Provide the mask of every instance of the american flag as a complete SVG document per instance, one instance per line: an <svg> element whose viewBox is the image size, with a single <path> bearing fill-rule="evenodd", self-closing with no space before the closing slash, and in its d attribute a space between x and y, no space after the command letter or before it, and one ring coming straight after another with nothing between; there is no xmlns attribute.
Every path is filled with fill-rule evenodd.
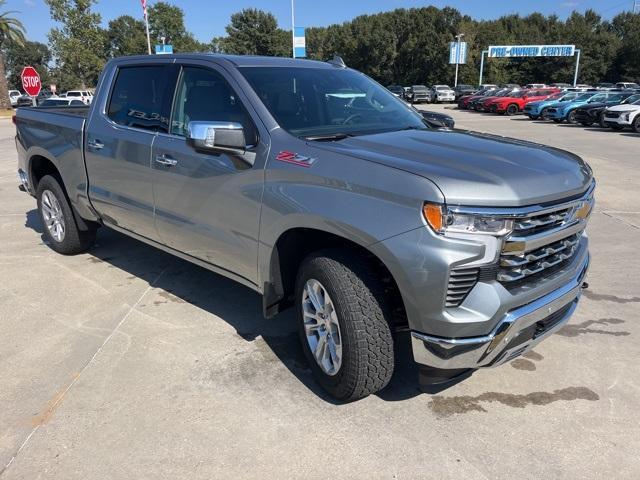
<svg viewBox="0 0 640 480"><path fill-rule="evenodd" d="M146 0L141 0L141 2L143 10L144 15L146 16L147 12L147 4Z"/></svg>

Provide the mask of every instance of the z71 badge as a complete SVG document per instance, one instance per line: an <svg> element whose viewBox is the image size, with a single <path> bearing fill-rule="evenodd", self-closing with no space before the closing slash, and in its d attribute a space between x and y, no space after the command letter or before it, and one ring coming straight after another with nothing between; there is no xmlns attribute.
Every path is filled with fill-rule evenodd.
<svg viewBox="0 0 640 480"><path fill-rule="evenodd" d="M310 167L316 160L316 158L309 157L297 154L297 153L289 151L280 151L275 158L280 161L304 167Z"/></svg>

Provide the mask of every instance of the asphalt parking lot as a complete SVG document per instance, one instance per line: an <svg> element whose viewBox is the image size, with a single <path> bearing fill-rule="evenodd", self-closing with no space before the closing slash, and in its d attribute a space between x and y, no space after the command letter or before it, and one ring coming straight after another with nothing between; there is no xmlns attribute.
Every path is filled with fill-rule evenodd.
<svg viewBox="0 0 640 480"><path fill-rule="evenodd" d="M589 228L592 258L588 289L573 319L563 330L520 359L496 369L485 370L437 395L420 394L406 338L400 338L402 364L387 391L348 405L336 405L316 387L299 346L290 312L269 321L261 319L259 295L237 284L112 231L100 230L97 245L87 254L70 257L58 256L43 243L34 199L18 191L12 123L0 119L0 437L0 479L287 478L405 478L637 479L640 475L640 360L638 312L640 304L640 206L640 134L536 122L521 117L503 117L447 109L460 127L545 143L579 153L591 164L598 180L597 206Z"/></svg>

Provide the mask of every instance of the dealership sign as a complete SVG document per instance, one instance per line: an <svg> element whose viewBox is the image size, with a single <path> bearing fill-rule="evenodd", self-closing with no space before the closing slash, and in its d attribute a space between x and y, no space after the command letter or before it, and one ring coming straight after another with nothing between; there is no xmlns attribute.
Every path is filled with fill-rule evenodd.
<svg viewBox="0 0 640 480"><path fill-rule="evenodd" d="M488 51L488 56L491 58L503 58L526 57L551 57L574 56L575 52L575 45L513 45L511 46L489 46Z"/></svg>

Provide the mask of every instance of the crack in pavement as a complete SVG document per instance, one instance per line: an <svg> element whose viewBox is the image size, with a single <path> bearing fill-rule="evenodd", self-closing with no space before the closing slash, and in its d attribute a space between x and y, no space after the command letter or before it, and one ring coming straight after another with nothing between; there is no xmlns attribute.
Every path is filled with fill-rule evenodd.
<svg viewBox="0 0 640 480"><path fill-rule="evenodd" d="M106 345L113 337L146 295L150 292L166 270L165 267L158 275L148 286L110 333L82 369L73 378L66 388L59 392L49 404L46 409L39 417L39 421L34 422L34 427L25 439L6 465L0 469L0 477L5 473L41 426L49 420L66 395L97 357Z"/></svg>

